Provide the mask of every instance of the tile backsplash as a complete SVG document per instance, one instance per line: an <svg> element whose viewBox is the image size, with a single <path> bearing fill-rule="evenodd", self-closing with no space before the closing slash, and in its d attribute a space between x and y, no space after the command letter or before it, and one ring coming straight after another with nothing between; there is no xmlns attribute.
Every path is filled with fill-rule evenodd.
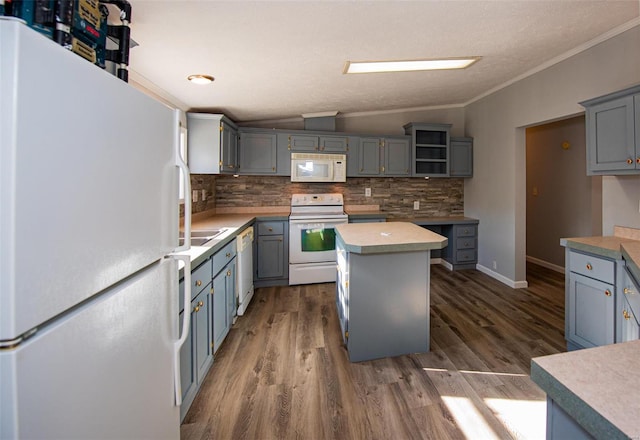
<svg viewBox="0 0 640 440"><path fill-rule="evenodd" d="M275 176L244 176L234 177L230 175L191 175L192 189L204 189L208 192L207 201L194 203L193 213L219 208L289 206L291 195L295 193L320 193L337 192L343 194L346 205L379 205L381 211L392 217L421 216L455 216L464 214L464 180L459 178L434 178L430 179L408 178L348 178L347 183L292 183L289 177ZM365 197L365 188L371 188L372 197ZM413 210L414 201L420 201L420 210Z"/></svg>

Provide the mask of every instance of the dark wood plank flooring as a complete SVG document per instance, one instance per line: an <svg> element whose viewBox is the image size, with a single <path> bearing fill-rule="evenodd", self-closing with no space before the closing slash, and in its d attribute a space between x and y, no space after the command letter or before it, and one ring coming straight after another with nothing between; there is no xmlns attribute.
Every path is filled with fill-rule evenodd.
<svg viewBox="0 0 640 440"><path fill-rule="evenodd" d="M413 439L544 438L545 395L529 378L531 357L565 351L564 330L564 276L536 265L529 264L527 289L512 289L476 270L451 272L439 266L432 266L431 307L431 352L350 364L342 342L334 301L335 283L258 289L246 314L237 321L217 354L213 365L181 428L181 439Z"/></svg>

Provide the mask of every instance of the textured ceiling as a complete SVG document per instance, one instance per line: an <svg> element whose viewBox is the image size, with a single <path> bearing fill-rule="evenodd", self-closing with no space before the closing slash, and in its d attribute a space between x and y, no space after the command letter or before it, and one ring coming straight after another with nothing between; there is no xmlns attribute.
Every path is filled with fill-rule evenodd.
<svg viewBox="0 0 640 440"><path fill-rule="evenodd" d="M615 28L639 18L639 0L619 1L556 0L552 1L298 1L282 2L131 0L133 6L132 37L139 45L131 50L130 67L132 79L159 91L183 109L223 112L238 121L266 120L298 117L303 113L334 111L345 113L462 104ZM345 61L452 57L481 56L481 60L467 70L353 75L342 74ZM208 73L216 78L214 83L203 87L189 83L185 77L195 73Z"/></svg>

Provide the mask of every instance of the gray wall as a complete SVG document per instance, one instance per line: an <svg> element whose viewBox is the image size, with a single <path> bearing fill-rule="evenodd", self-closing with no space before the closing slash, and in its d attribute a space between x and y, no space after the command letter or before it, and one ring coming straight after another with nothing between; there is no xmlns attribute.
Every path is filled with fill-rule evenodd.
<svg viewBox="0 0 640 440"><path fill-rule="evenodd" d="M474 177L465 181L465 215L479 218L479 268L515 287L526 287L526 265L525 128L583 113L584 109L577 102L624 88L640 82L640 26L635 26L627 31L468 105L466 109L466 133L474 138ZM622 205L637 205L638 176L628 179L603 179L603 214L618 209ZM637 210L634 217L625 211L615 221L636 224ZM610 233L608 217L603 223L603 233Z"/></svg>
<svg viewBox="0 0 640 440"><path fill-rule="evenodd" d="M526 129L526 246L527 256L553 266L564 267L564 248L560 247L559 238L602 235L602 178L598 176L590 177L586 175L586 150L585 119L582 115L575 117Z"/></svg>

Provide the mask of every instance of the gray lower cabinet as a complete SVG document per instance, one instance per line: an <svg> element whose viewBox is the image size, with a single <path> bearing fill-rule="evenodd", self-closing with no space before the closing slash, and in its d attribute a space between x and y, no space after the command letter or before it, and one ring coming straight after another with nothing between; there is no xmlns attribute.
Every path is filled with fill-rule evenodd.
<svg viewBox="0 0 640 440"><path fill-rule="evenodd" d="M478 220L466 219L464 223L456 222L452 223L445 220L437 222L430 221L426 222L417 221L416 224L424 228L436 233L447 237L448 243L446 247L442 249L435 249L431 251L431 259L439 258L443 259L452 270L469 269L475 269L477 264Z"/></svg>
<svg viewBox="0 0 640 440"><path fill-rule="evenodd" d="M410 353L429 351L429 281L430 277L429 260L429 251L421 251L362 254L348 251L340 236L336 236L337 273L336 286L336 303L343 339L351 362L355 362Z"/></svg>
<svg viewBox="0 0 640 440"><path fill-rule="evenodd" d="M194 399L200 385L213 362L211 320L211 300L208 295L211 285L211 261L207 260L192 272L193 283L192 292L196 293L190 303L179 314L181 326L184 319L184 313L190 313L190 325L189 334L180 352L180 366L181 386L183 403L181 407L181 418L183 418ZM184 281L180 281L180 298L182 298L184 290ZM208 273L210 278L203 283L201 278ZM195 284L200 281L199 285Z"/></svg>
<svg viewBox="0 0 640 440"><path fill-rule="evenodd" d="M274 175L281 174L278 167L277 134L271 131L262 132L256 131L247 131L240 128L239 135L239 143L238 150L239 166L238 173L245 175L255 175L270 174Z"/></svg>
<svg viewBox="0 0 640 440"><path fill-rule="evenodd" d="M589 100L580 103L586 110L587 158L587 175L609 175L640 174L640 85Z"/></svg>
<svg viewBox="0 0 640 440"><path fill-rule="evenodd" d="M613 285L572 272L569 277L569 305L568 330L566 334L568 341L582 348L587 348L610 344L615 342L614 325L615 313L615 300L613 295L614 289Z"/></svg>
<svg viewBox="0 0 640 440"><path fill-rule="evenodd" d="M619 304L616 319L619 324L617 328L618 334L615 342L625 342L633 340L640 339L640 288L638 283L625 267L625 270L617 294L619 298Z"/></svg>
<svg viewBox="0 0 640 440"><path fill-rule="evenodd" d="M568 414L552 399L547 396L547 415L546 440L591 440L594 438Z"/></svg>
<svg viewBox="0 0 640 440"><path fill-rule="evenodd" d="M288 285L289 221L258 221L256 225L257 236L255 241L254 264L255 271L254 278L254 287L260 287L278 285Z"/></svg>
<svg viewBox="0 0 640 440"><path fill-rule="evenodd" d="M350 223L363 223L382 222L386 222L386 218L385 216L375 217L352 218L350 215L348 221Z"/></svg>
<svg viewBox="0 0 640 440"><path fill-rule="evenodd" d="M213 331L212 344L214 353L217 351L229 332L233 322L233 314L235 302L236 290L236 245L235 240L229 243L212 257L214 278L213 276L211 295L213 297L212 324Z"/></svg>
<svg viewBox="0 0 640 440"><path fill-rule="evenodd" d="M593 347L615 343L616 279L621 268L620 262L588 253L580 252L567 247L566 254L566 273L565 278L566 282L565 317L565 336L569 350Z"/></svg>
<svg viewBox="0 0 640 440"><path fill-rule="evenodd" d="M460 138L452 138L450 140L450 174L449 172L450 177L473 177L473 138L468 137Z"/></svg>
<svg viewBox="0 0 640 440"><path fill-rule="evenodd" d="M180 352L180 373L182 397L183 402L181 406L181 421L185 416L214 360L214 354L221 344L231 328L235 306L236 282L236 245L234 239L191 272L192 284L192 298L190 304L184 306L184 279L179 283L180 307L179 319L181 326L184 319L185 313L190 313L190 327L188 336Z"/></svg>
<svg viewBox="0 0 640 440"><path fill-rule="evenodd" d="M355 176L409 176L411 173L411 146L410 137L406 136L398 137L386 137L382 138L374 137L360 137L357 149L357 158L358 164Z"/></svg>
<svg viewBox="0 0 640 440"><path fill-rule="evenodd" d="M231 120L220 114L187 113L187 124L188 134L187 138L188 158L188 165L192 174L204 174L237 173L238 169L237 148L237 141L238 133L237 128Z"/></svg>
<svg viewBox="0 0 640 440"><path fill-rule="evenodd" d="M444 259L453 266L453 269L475 269L477 262L477 224L455 224L445 229L444 234L448 239L448 244L444 251Z"/></svg>

